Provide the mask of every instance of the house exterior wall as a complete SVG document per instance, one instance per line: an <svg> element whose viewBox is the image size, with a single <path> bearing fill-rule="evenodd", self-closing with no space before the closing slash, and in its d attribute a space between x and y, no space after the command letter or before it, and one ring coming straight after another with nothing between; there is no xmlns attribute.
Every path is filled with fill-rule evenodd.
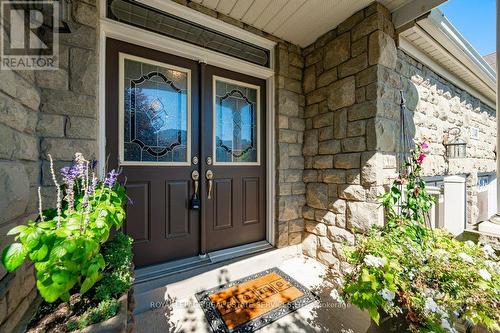
<svg viewBox="0 0 500 333"><path fill-rule="evenodd" d="M441 143L443 131L451 126L461 126L465 135L471 126L479 128L480 140L469 140L468 159L450 162L449 174L469 173L468 202L469 221L474 221L475 185L478 171L494 171L495 119L494 111L466 92L454 86L397 48L389 11L377 2L356 13L308 47L304 49L191 1L175 0L181 4L276 42L275 55L275 150L276 154L275 187L275 207L275 246L283 247L302 243L304 253L329 266L340 268L340 249L343 242L354 242L354 231L363 231L373 224L383 224L383 215L376 199L396 175L399 140L400 89L404 90L415 127L411 135L429 137L431 145L431 156L423 167L426 175L444 175L444 148ZM3 72L0 82L0 141L0 247L4 247L12 239L4 234L13 227L37 216L37 187L42 185L42 193L47 206L55 202L55 191L49 173L47 154L53 154L56 170L72 159L76 150L90 157L97 157L97 13L94 0L73 1L72 10L74 24L72 33L60 36L60 70L47 72ZM14 273L8 274L0 268L0 331L11 331L36 296L32 267L25 266Z"/></svg>
<svg viewBox="0 0 500 333"><path fill-rule="evenodd" d="M71 161L75 152L80 151L90 158L97 157L97 67L96 63L97 35L97 11L95 0L72 1L72 33L60 35L60 66L59 70L43 71L12 71L2 70L0 84L0 243L2 250L13 238L6 235L7 231L17 225L36 218L38 209L37 189L40 185L45 205L55 206L55 189L48 172L49 166L47 154L51 154L55 161L55 170ZM33 266L25 264L13 273L7 274L0 264L0 332L8 332L12 331L36 297L35 283Z"/></svg>
<svg viewBox="0 0 500 333"><path fill-rule="evenodd" d="M314 44L304 50L305 64L303 85L306 96L304 146L303 152L305 160L304 180L306 184L306 204L303 210L306 230L303 243L303 252L329 266L339 267L340 247L344 241L354 242L354 231L363 231L373 224L383 224L383 214L376 199L394 174L396 166L397 134L399 127L399 95L400 77L395 71L397 56L393 27L389 11L377 2L353 15L333 30L320 37Z"/></svg>
<svg viewBox="0 0 500 333"><path fill-rule="evenodd" d="M467 179L467 221L468 225L477 223L478 215L477 185L478 173L495 172L496 168L496 111L486 104L466 91L454 85L402 50L398 50L397 72L400 74L407 107L410 112L408 116L411 120L407 135L417 138L422 138L429 142L429 155L423 165L423 172L424 176L466 175ZM467 144L467 153L466 158L452 159L446 160L443 138L447 130L456 126L462 131L460 136ZM480 132L477 140L471 137L471 128L475 128Z"/></svg>

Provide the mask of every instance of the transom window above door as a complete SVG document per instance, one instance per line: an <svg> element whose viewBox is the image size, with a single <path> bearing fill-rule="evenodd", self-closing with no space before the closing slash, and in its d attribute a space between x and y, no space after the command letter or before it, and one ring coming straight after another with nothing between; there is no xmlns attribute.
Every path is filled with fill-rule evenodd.
<svg viewBox="0 0 500 333"><path fill-rule="evenodd" d="M213 92L214 104L213 120L214 128L214 141L213 143L215 160L215 164L260 165L259 153L260 149L260 128L259 124L260 112L260 87L245 83L214 76L213 80L214 94Z"/></svg>
<svg viewBox="0 0 500 333"><path fill-rule="evenodd" d="M126 54L120 53L120 89L120 103L119 108L120 122L119 126L120 150L120 163L126 165L158 164L163 165L190 165L190 151L191 83L191 75L190 70Z"/></svg>

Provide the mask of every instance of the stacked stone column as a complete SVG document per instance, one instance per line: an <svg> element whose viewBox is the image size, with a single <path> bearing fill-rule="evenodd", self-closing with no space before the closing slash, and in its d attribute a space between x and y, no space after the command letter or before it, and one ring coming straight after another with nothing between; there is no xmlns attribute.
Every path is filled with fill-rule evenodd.
<svg viewBox="0 0 500 333"><path fill-rule="evenodd" d="M389 11L379 4L375 3L353 15L333 30L320 37L315 43L304 50L305 60L303 87L306 98L305 112L306 128L304 135L304 181L306 185L306 204L303 210L306 231L303 243L304 253L330 266L338 267L342 244L354 242L354 232L364 232L371 224L383 224L383 215L376 198L384 191L383 185L388 183L395 173L397 142L399 126L399 77L395 71L397 53L394 38L394 31Z"/></svg>
<svg viewBox="0 0 500 333"><path fill-rule="evenodd" d="M304 158L302 154L303 136L305 127L304 112L305 100L302 89L302 72L304 63L300 48L288 43L280 42L276 48L276 120L277 132L276 155L276 190L277 240L275 244L279 247L301 244L304 227L304 221L302 217L302 208L305 203L305 185L303 181Z"/></svg>

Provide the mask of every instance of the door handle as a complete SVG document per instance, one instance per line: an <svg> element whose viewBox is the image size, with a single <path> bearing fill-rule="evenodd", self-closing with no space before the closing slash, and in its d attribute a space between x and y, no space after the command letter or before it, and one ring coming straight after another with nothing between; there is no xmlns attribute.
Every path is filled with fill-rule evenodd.
<svg viewBox="0 0 500 333"><path fill-rule="evenodd" d="M194 193L192 198L191 199L191 209L199 209L200 207L200 201L198 196L199 180L199 172L196 170L194 170L191 175L192 178L194 182Z"/></svg>
<svg viewBox="0 0 500 333"><path fill-rule="evenodd" d="M213 186L213 182L214 174L211 170L207 170L206 173L206 178L208 181L208 194L207 199L211 199L211 195Z"/></svg>

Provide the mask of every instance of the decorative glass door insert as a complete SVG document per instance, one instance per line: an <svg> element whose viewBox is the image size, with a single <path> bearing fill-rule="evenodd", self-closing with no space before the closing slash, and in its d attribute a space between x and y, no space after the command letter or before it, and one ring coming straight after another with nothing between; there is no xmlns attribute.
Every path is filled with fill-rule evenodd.
<svg viewBox="0 0 500 333"><path fill-rule="evenodd" d="M120 53L120 131L120 164L127 165L190 165L190 118L191 114L190 103L190 88L191 74L190 70L138 57Z"/></svg>
<svg viewBox="0 0 500 333"><path fill-rule="evenodd" d="M215 160L215 164L260 165L259 153L260 143L260 129L259 125L260 111L260 87L245 83L214 76L213 80L214 90L214 112L213 116L214 130L214 140L213 144Z"/></svg>

